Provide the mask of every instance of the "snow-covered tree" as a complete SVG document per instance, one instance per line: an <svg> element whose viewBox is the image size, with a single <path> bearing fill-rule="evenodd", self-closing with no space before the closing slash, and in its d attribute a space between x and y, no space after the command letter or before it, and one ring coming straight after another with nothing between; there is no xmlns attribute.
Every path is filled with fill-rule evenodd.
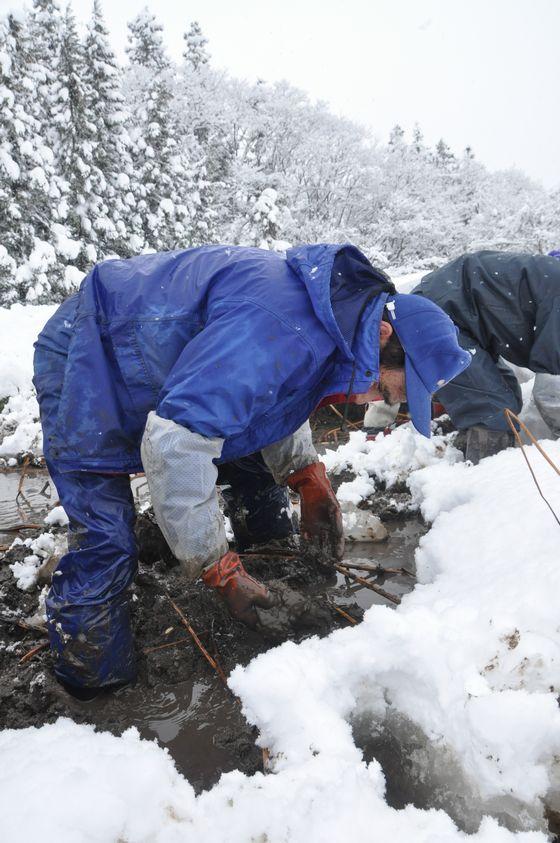
<svg viewBox="0 0 560 843"><path fill-rule="evenodd" d="M88 192L93 163L92 155L95 141L95 130L87 116L86 64L83 46L78 36L72 7L68 5L66 14L60 60L60 81L63 87L64 95L63 100L65 105L58 131L59 135L59 142L57 146L57 167L62 180L63 200L65 207L64 218L74 236L81 238L84 233L82 229L82 211L88 203ZM83 269L87 264L87 257L82 249L79 261Z"/></svg>
<svg viewBox="0 0 560 843"><path fill-rule="evenodd" d="M60 102L60 83L53 77L55 65L47 53L51 48L59 61L59 50L57 44L56 10L53 5L36 3L29 16L22 19L10 16L1 29L3 59L2 64L3 85L0 94L2 113L0 144L3 151L0 172L0 200L6 213L0 223L1 241L9 256L18 266L13 279L14 291L8 297L39 302L61 298L65 293L63 264L55 258L50 263L50 274L43 278L38 269L38 260L32 260L39 242L49 244L52 224L60 217L60 180L56 172L54 155L51 146L57 138L53 122ZM45 26L45 35L42 39L40 20ZM9 263L4 255L4 267Z"/></svg>
<svg viewBox="0 0 560 843"><path fill-rule="evenodd" d="M86 118L92 133L91 156L91 171L87 179L84 205L80 212L82 230L100 255L116 253L125 255L129 250L135 232L130 230L129 216L134 205L134 198L130 190L130 181L133 170L129 147L130 143L124 124L125 116L119 68L109 42L99 0L94 0L92 17L88 26L85 48L87 62L84 78L86 102Z"/></svg>
<svg viewBox="0 0 560 843"><path fill-rule="evenodd" d="M0 19L0 304L19 299L38 302L58 300L74 288L82 271L96 260L115 254L126 256L146 248L165 249L210 242L237 242L277 249L289 242L352 241L385 267L430 268L465 250L484 247L544 251L560 246L560 193L547 191L516 170L490 173L468 148L459 155L442 140L431 148L416 125L410 139L398 124L384 144L376 141L365 129L333 115L324 104L312 104L305 93L286 84L247 83L211 68L206 40L196 22L185 35L184 61L177 68L168 59L159 22L146 8L129 24L128 65L122 74L109 43L98 0L82 44L70 8L63 19L55 0L33 0L30 11Z"/></svg>
<svg viewBox="0 0 560 843"><path fill-rule="evenodd" d="M195 184L196 167L192 159L198 155L192 132L181 135L174 124L171 103L173 96L173 75L165 53L160 33L162 28L146 10L130 24L129 47L130 68L128 74L129 91L134 91L137 107L132 111L129 125L133 142L136 212L141 223L144 242L151 248L162 250L188 245L192 242L191 222L195 214L199 199Z"/></svg>
<svg viewBox="0 0 560 843"><path fill-rule="evenodd" d="M158 72L169 66L169 61L166 55L162 34L163 28L148 8L144 7L138 15L128 25L128 43L125 49L131 64L148 68L153 71Z"/></svg>
<svg viewBox="0 0 560 843"><path fill-rule="evenodd" d="M208 41L204 36L198 21L193 21L188 31L184 33L185 48L183 54L186 63L195 71L208 64L210 56L206 48Z"/></svg>

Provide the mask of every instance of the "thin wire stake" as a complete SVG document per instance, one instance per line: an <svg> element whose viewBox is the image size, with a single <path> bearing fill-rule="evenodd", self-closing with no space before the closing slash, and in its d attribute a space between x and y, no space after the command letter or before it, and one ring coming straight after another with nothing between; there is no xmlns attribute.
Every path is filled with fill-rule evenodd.
<svg viewBox="0 0 560 843"><path fill-rule="evenodd" d="M537 448L540 453L556 472L560 476L560 470L541 447L533 435L519 417L508 408L504 408L504 414L509 425L522 451L525 460L540 495L546 504L559 526L560 526L560 520L549 502L543 493L527 456L524 445L518 431L513 422L512 419L518 424Z"/></svg>
<svg viewBox="0 0 560 843"><path fill-rule="evenodd" d="M352 625L357 625L358 621L342 609L336 605L332 604L332 608L339 614L343 617Z"/></svg>
<svg viewBox="0 0 560 843"><path fill-rule="evenodd" d="M344 420L344 416L333 404L329 404L329 409L331 409L340 419ZM346 419L346 424L356 429L357 430L361 430L361 426L358 424Z"/></svg>
<svg viewBox="0 0 560 843"><path fill-rule="evenodd" d="M400 597L392 594L371 582L353 573L347 568L337 564L333 567L345 576L364 587L365 587L377 593L389 601L397 605L401 603Z"/></svg>
<svg viewBox="0 0 560 843"><path fill-rule="evenodd" d="M44 641L39 644L27 652L26 652L24 656L19 659L19 664L23 664L32 659L36 654L44 649L49 646L49 641Z"/></svg>
<svg viewBox="0 0 560 843"><path fill-rule="evenodd" d="M218 675L222 680L223 672L220 676L221 671L213 658L209 654L200 640L197 634L181 610L168 594L167 597L171 605L180 618L182 623L189 633L202 654Z"/></svg>

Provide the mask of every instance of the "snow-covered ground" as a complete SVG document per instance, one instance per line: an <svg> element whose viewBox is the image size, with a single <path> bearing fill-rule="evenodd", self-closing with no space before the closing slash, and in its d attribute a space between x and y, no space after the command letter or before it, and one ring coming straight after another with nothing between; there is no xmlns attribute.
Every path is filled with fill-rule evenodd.
<svg viewBox="0 0 560 843"><path fill-rule="evenodd" d="M40 452L42 444L42 436L38 419L39 413L32 382L33 364L33 344L41 329L56 309L55 305L36 306L16 304L9 308L0 308L0 458L12 459L19 453L29 450Z"/></svg>
<svg viewBox="0 0 560 843"><path fill-rule="evenodd" d="M556 604L560 583L558 526L534 486L520 453L512 448L474 467L463 462L447 438L435 436L429 443L406 427L368 443L362 433L352 433L350 443L324 456L332 472L352 468L358 479L341 487L341 498L353 503L373 493L378 484L408 481L415 503L431 526L416 552L419 583L396 610L374 604L359 626L336 631L326 638L283 644L231 673L230 683L271 755L271 773L248 777L238 772L225 774L214 788L197 796L165 751L129 730L121 739L66 720L40 728L0 732L0 840L10 843L40 839L60 843L213 841L285 843L356 841L464 841L454 819L478 842L546 840L543 803L560 810L560 711L556 700L560 683L560 623ZM2 415L15 416L18 390L23 406L33 407L30 386L31 342L53 308L18 308L0 312L0 394L13 395ZM384 731L399 741L407 755L409 776L431 795L432 810L394 809L386 802L384 773L377 761L364 762L361 746ZM532 447L528 451L544 494L560 514L560 479ZM13 435L18 444L35 432L31 409ZM560 464L560 442L543 442L548 454ZM530 380L523 387L530 414Z"/></svg>

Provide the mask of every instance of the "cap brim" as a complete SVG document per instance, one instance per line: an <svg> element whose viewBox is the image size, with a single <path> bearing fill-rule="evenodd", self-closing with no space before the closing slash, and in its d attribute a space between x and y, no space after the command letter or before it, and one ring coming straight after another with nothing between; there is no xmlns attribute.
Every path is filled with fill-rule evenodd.
<svg viewBox="0 0 560 843"><path fill-rule="evenodd" d="M409 355L405 355L405 384L408 407L412 422L416 430L427 438L431 437L431 407L432 395L426 388L420 378L417 374L408 356Z"/></svg>

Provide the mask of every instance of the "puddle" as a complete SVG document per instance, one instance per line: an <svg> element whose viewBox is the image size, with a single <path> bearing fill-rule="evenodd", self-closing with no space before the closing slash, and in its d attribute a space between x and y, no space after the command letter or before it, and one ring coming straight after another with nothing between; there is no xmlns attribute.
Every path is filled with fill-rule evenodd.
<svg viewBox="0 0 560 843"><path fill-rule="evenodd" d="M118 727L135 726L143 737L156 740L169 750L180 772L186 776L197 791L210 787L217 782L221 774L238 768L261 769L261 756L241 714L240 708L230 693L213 677L209 675L208 682L186 681L171 687L122 689L109 700L97 700L87 706L95 721L107 717ZM350 546L345 559L394 567L406 566L409 570L414 570L414 550L425 527L415 518L400 525L390 524L388 541L381 544L357 544ZM382 597L364 587L357 585L346 586L344 578L340 574L330 587L300 586L303 593L324 594L341 607L357 603L365 610L375 603L387 604ZM391 593L401 595L411 591L414 580L406 575L373 579Z"/></svg>
<svg viewBox="0 0 560 843"><path fill-rule="evenodd" d="M94 720L102 719L110 707L110 717L118 728L135 726L143 738L151 740L157 739L158 743L168 749L179 771L186 776L197 792L212 786L218 781L222 773L234 770L249 756L253 756L254 765L260 765L260 753L247 733L247 726L240 709L229 691L220 683L209 678L208 682L183 682L166 689L128 688L115 693L110 700L96 700L86 705Z"/></svg>
<svg viewBox="0 0 560 843"><path fill-rule="evenodd" d="M404 568L415 574L414 554L420 539L427 529L418 517L413 516L402 522L390 522L386 524L389 535L387 541L380 543L346 543L345 560L372 565L378 564L388 568ZM357 602L364 610L375 604L387 605L387 601L381 596L361 585L352 583L347 585L343 575L337 574L339 590L336 600L337 604L343 607L345 602ZM405 574L397 574L384 577L377 576L372 581L390 593L400 597L412 590L415 579ZM356 569L353 573L367 578L367 574Z"/></svg>
<svg viewBox="0 0 560 843"><path fill-rule="evenodd" d="M30 469L25 473L21 487L21 494L18 496L22 474L20 470L0 471L0 545L10 544L18 533L6 532L6 528L23 523L42 524L44 518L48 512L58 500L57 491L46 470L47 469ZM147 485L144 477L137 477L132 480L133 493L137 501L143 502L147 496Z"/></svg>
<svg viewBox="0 0 560 843"><path fill-rule="evenodd" d="M0 545L11 543L17 534L2 532L7 528L22 523L29 523L42 524L43 519L49 510L57 500L56 490L46 470L38 469L30 469L24 477L21 489L21 495L17 497L21 479L21 471L0 471Z"/></svg>

